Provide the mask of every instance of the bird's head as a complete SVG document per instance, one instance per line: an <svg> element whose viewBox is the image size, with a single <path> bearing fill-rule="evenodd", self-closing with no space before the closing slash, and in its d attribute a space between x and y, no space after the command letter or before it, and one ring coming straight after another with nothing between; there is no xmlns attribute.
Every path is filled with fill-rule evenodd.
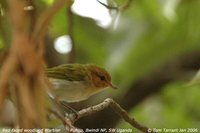
<svg viewBox="0 0 200 133"><path fill-rule="evenodd" d="M114 89L116 89L118 88L114 86L111 82L111 77L108 72L104 69L95 65L87 65L87 69L90 71L91 75L92 82L96 89L97 88L102 89L108 87L110 87Z"/></svg>

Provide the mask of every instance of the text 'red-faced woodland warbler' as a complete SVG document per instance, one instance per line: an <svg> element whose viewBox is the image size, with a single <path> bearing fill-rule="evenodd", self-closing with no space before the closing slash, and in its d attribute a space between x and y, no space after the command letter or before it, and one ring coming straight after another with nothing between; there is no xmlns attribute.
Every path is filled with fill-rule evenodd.
<svg viewBox="0 0 200 133"><path fill-rule="evenodd" d="M117 88L113 86L111 82L111 78L108 72L104 69L95 65L89 64L64 64L52 68L48 68L46 71L49 80L53 86L51 90L51 92L55 98L66 101L67 102L78 102L84 100L108 87L110 87L115 89Z"/></svg>

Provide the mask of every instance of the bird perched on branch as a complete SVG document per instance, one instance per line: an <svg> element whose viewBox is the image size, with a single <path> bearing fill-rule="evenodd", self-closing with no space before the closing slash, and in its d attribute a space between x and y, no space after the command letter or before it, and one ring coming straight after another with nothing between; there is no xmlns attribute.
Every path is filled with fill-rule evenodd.
<svg viewBox="0 0 200 133"><path fill-rule="evenodd" d="M111 77L107 71L105 69L92 64L64 64L52 68L48 68L46 71L48 77L53 87L50 91L54 98L56 98L60 100L63 100L69 103L72 102L78 102L84 100L97 93L105 89L106 88L110 87L114 89L118 89L111 83Z"/></svg>

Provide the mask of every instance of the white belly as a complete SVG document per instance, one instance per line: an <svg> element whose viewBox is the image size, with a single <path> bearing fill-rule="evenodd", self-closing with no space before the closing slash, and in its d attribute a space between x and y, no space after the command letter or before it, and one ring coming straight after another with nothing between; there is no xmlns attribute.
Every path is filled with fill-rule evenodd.
<svg viewBox="0 0 200 133"><path fill-rule="evenodd" d="M53 97L55 97L59 99L59 100L63 100L67 102L76 102L81 101L87 99L87 98L95 93L94 88L90 87L89 87L88 83L81 81L70 81L59 79L55 79L51 78L49 79L53 86L52 91Z"/></svg>

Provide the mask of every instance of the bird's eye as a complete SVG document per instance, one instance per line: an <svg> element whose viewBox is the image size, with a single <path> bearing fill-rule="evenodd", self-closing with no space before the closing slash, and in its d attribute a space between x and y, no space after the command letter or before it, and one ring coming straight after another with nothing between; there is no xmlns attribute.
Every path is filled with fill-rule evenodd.
<svg viewBox="0 0 200 133"><path fill-rule="evenodd" d="M104 76L100 76L100 79L103 81L105 81L105 77Z"/></svg>

